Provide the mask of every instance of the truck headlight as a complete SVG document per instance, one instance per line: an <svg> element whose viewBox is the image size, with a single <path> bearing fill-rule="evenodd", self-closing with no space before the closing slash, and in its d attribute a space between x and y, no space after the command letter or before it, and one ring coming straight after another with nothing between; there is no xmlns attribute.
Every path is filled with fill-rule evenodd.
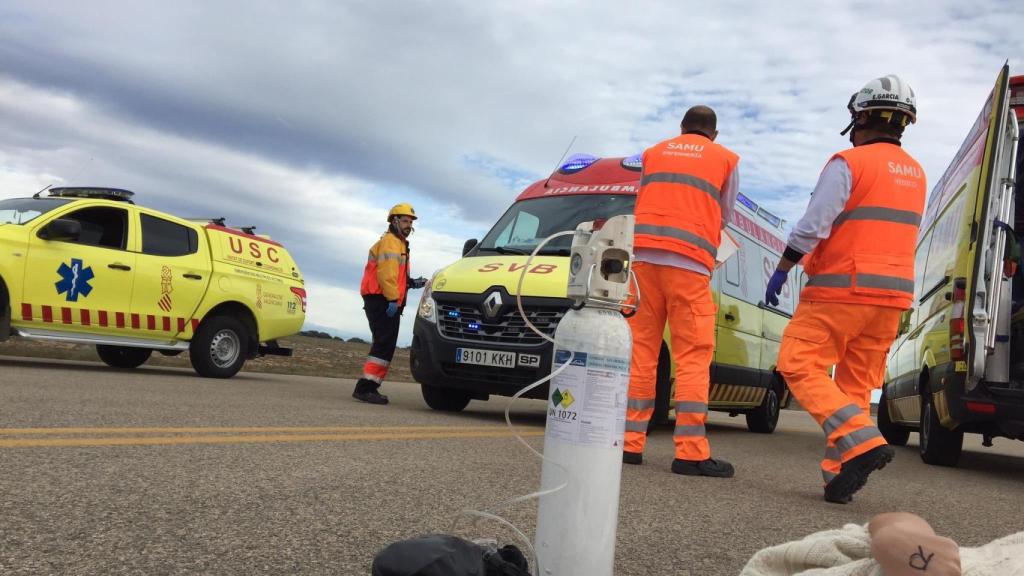
<svg viewBox="0 0 1024 576"><path fill-rule="evenodd" d="M432 297L432 289L431 291L432 280L428 280L424 288L417 311L420 318L432 323L436 323L436 305Z"/></svg>

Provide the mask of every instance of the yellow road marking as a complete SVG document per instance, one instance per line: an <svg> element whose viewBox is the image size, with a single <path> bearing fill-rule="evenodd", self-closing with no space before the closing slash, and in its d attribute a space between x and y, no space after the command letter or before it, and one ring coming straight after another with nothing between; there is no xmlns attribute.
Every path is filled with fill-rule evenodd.
<svg viewBox="0 0 1024 576"><path fill-rule="evenodd" d="M76 434L149 434L154 433L167 434L248 433L344 433L373 431L378 432L408 432L467 431L508 430L503 426L487 425L489 426L444 426L342 427L122 427L118 428L108 427L24 428L0 428L0 435L53 435Z"/></svg>
<svg viewBox="0 0 1024 576"><path fill-rule="evenodd" d="M236 434L241 430L253 430L266 431L268 428L206 428L194 429L176 428L171 430L197 430L205 432L212 430L231 431L237 433L228 435L197 435L133 437L43 438L0 438L0 448L129 446L265 443L326 442L401 440L461 439L511 437L512 433L506 429L492 426L475 428L431 427L406 427L399 429L340 428L347 433ZM122 432L130 429L106 428L91 429L79 428L75 429L40 429L48 430L78 430L82 433L98 433L101 429ZM542 436L543 430L521 430L520 434L525 437ZM2 433L19 432L32 429L3 429ZM288 431L303 430L292 428L283 428ZM153 431L158 429L146 428L141 430Z"/></svg>

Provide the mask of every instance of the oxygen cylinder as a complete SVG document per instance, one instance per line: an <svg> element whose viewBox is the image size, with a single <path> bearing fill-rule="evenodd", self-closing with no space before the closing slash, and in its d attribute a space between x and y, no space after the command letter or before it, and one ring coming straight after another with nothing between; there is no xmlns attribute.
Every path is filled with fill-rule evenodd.
<svg viewBox="0 0 1024 576"><path fill-rule="evenodd" d="M541 492L565 486L540 498L535 547L541 576L611 576L613 570L632 335L620 308L628 294L633 226L633 216L618 216L603 223L581 223L573 240L568 296L576 303L557 325L552 364L553 372L568 364L549 384Z"/></svg>

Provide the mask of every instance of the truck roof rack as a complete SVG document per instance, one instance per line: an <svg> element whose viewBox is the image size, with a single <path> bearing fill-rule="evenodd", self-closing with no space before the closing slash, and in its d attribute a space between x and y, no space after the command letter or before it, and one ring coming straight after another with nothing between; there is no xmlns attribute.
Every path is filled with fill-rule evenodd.
<svg viewBox="0 0 1024 576"><path fill-rule="evenodd" d="M126 202L131 204L135 203L130 199L134 196L133 192L123 189L103 187L54 187L48 189L49 197L101 199Z"/></svg>

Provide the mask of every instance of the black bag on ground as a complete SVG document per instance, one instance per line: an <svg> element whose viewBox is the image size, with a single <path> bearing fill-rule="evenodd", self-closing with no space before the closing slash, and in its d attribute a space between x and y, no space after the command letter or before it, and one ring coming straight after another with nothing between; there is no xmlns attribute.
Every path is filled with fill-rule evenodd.
<svg viewBox="0 0 1024 576"><path fill-rule="evenodd" d="M375 556L372 566L372 576L530 576L526 559L519 549L510 545L497 550L489 550L469 541L449 535L435 534L392 543Z"/></svg>

